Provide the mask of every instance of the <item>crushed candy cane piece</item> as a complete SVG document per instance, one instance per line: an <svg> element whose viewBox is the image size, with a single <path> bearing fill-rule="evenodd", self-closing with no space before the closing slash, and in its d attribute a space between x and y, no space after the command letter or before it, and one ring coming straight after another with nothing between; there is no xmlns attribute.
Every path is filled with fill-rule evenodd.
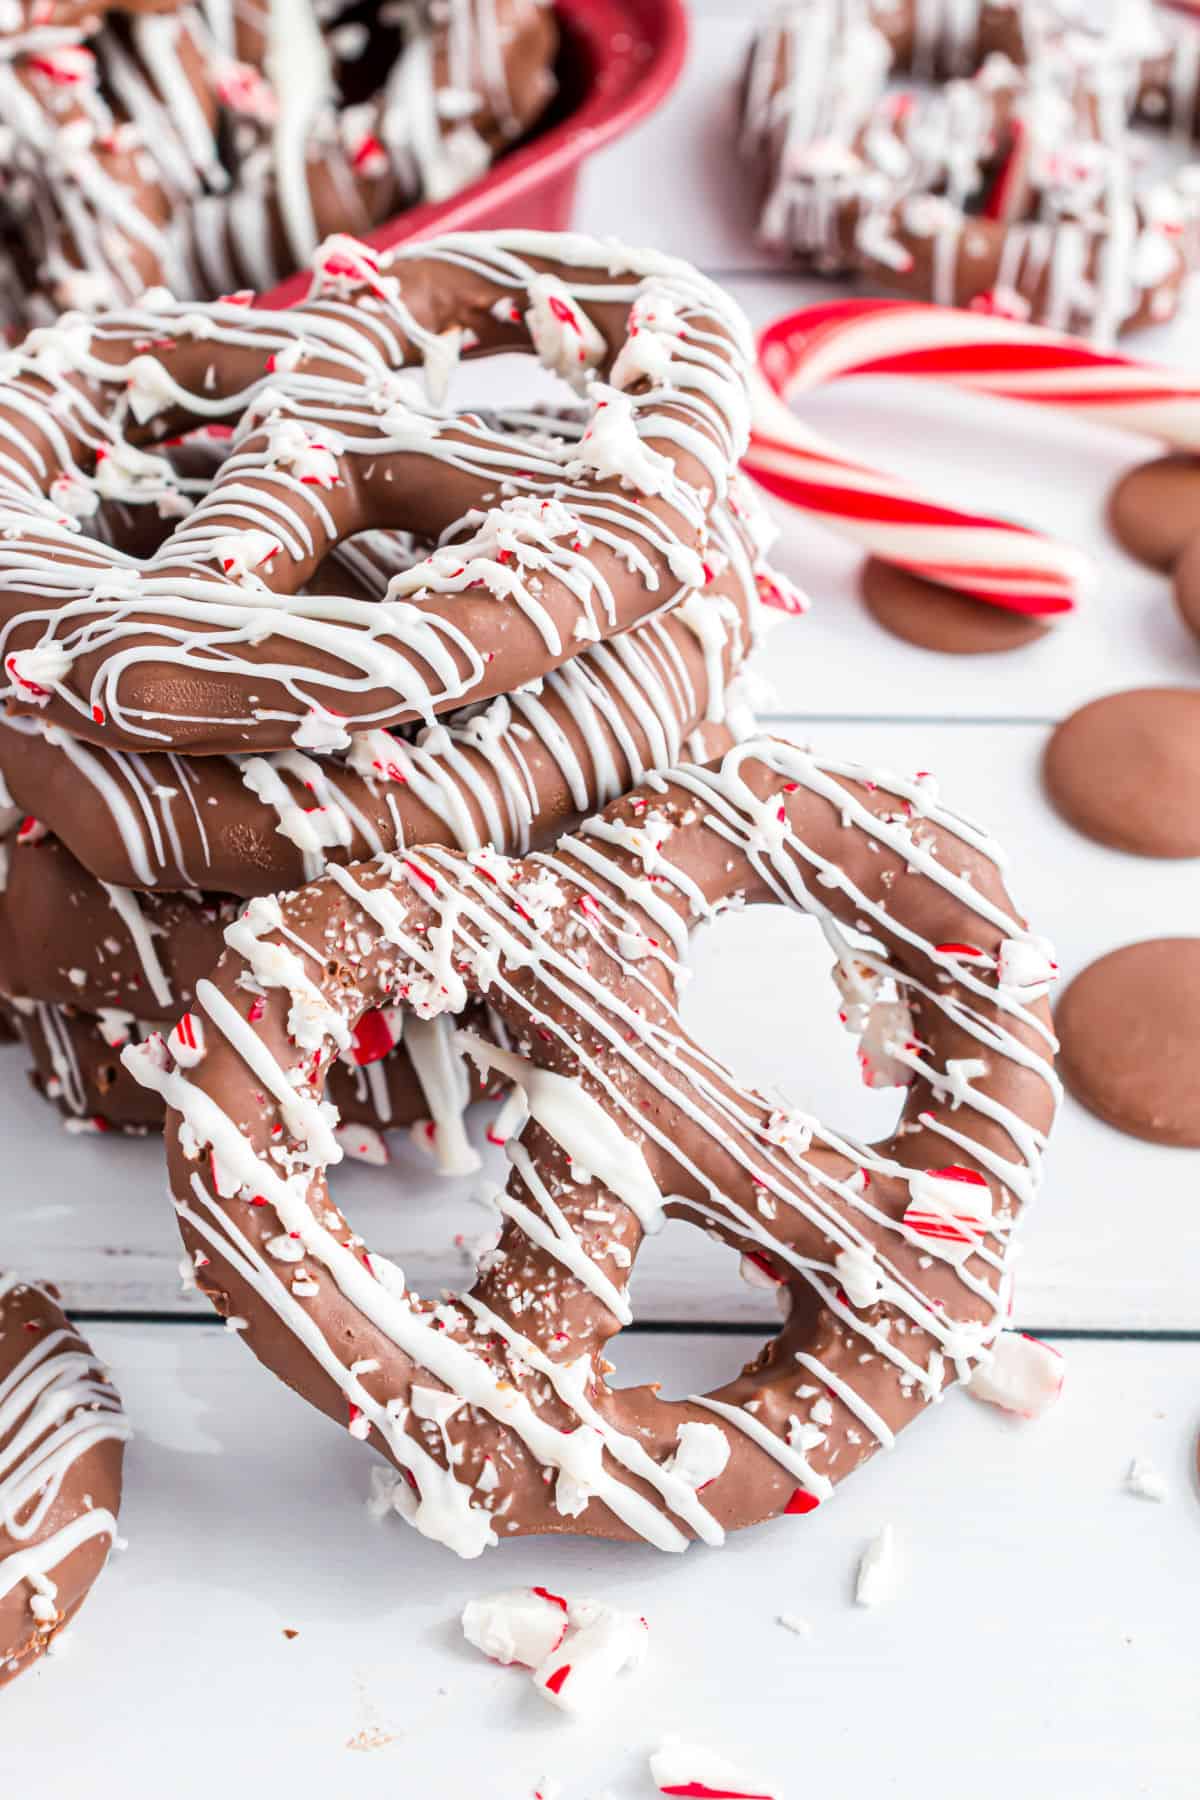
<svg viewBox="0 0 1200 1800"><path fill-rule="evenodd" d="M1136 1456L1131 1462L1125 1478L1125 1489L1136 1497L1159 1503L1167 1501L1169 1494L1169 1487L1164 1476L1146 1459Z"/></svg>
<svg viewBox="0 0 1200 1800"><path fill-rule="evenodd" d="M859 1561L855 1584L855 1600L857 1605L869 1608L877 1605L890 1596L896 1586L897 1566L894 1529L886 1524L864 1549Z"/></svg>
<svg viewBox="0 0 1200 1800"><path fill-rule="evenodd" d="M197 1014L186 1011L175 1024L167 1038L167 1045L176 1063L183 1068L195 1067L203 1058L206 1051L205 1036L202 1023Z"/></svg>
<svg viewBox="0 0 1200 1800"><path fill-rule="evenodd" d="M668 1737L660 1748L651 1754L649 1761L652 1778L662 1795L677 1796L682 1800L783 1800L782 1790L760 1786L724 1758L706 1748L690 1744L677 1737Z"/></svg>
<svg viewBox="0 0 1200 1800"><path fill-rule="evenodd" d="M569 1713L591 1711L619 1675L640 1665L647 1653L649 1632L645 1618L591 1601L571 1602L568 1609L568 1627L561 1645L542 1662L533 1674L533 1685L551 1702Z"/></svg>
<svg viewBox="0 0 1200 1800"><path fill-rule="evenodd" d="M968 1392L975 1398L1030 1419L1040 1417L1060 1398L1065 1375L1065 1364L1061 1353L1041 1341L1023 1334L1005 1330L998 1336L991 1360L977 1368L968 1384Z"/></svg>
<svg viewBox="0 0 1200 1800"><path fill-rule="evenodd" d="M910 1007L902 1000L878 1001L870 1010L859 1044L858 1059L864 1084L873 1090L911 1085L914 1070L896 1054L901 1049L910 1049L914 1043L914 1026Z"/></svg>
<svg viewBox="0 0 1200 1800"><path fill-rule="evenodd" d="M903 1216L902 1224L924 1241L929 1251L946 1261L960 1264L979 1246L992 1218L991 1193L985 1178L975 1171L956 1164L932 1170L916 1170L909 1175L909 1184L912 1198Z"/></svg>
<svg viewBox="0 0 1200 1800"><path fill-rule="evenodd" d="M645 1618L588 1599L572 1600L540 1586L502 1591L467 1604L462 1613L462 1627L467 1640L496 1662L520 1665L530 1670L533 1684L550 1702L571 1713L590 1709L621 1672L640 1665L648 1647L648 1627Z"/></svg>
<svg viewBox="0 0 1200 1800"><path fill-rule="evenodd" d="M462 1612L462 1629L467 1640L485 1655L505 1665L516 1663L533 1670L560 1646L566 1634L568 1609L566 1600L546 1589L529 1587L502 1591L467 1603Z"/></svg>
<svg viewBox="0 0 1200 1800"><path fill-rule="evenodd" d="M847 1299L855 1309L862 1309L877 1302L882 1292L883 1278L873 1247L866 1244L853 1244L835 1254L834 1264Z"/></svg>
<svg viewBox="0 0 1200 1800"><path fill-rule="evenodd" d="M665 1470L700 1491L723 1472L730 1455L730 1444L726 1433L718 1426L706 1422L688 1421L679 1426L676 1434L677 1448L664 1466Z"/></svg>
<svg viewBox="0 0 1200 1800"><path fill-rule="evenodd" d="M1026 1000L1044 995L1057 978L1059 969L1052 947L1046 939L1037 937L1026 939L1004 939L1000 945L997 962L997 979L1000 987L1018 992Z"/></svg>
<svg viewBox="0 0 1200 1800"><path fill-rule="evenodd" d="M344 1124L334 1128L334 1137L343 1152L349 1159L359 1161L372 1166L385 1166L390 1159L386 1141L377 1129L368 1125L352 1125Z"/></svg>

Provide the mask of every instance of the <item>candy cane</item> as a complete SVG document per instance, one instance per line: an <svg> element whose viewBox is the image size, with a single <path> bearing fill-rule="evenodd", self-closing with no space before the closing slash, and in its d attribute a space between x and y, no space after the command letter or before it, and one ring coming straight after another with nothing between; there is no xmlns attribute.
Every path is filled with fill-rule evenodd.
<svg viewBox="0 0 1200 1800"><path fill-rule="evenodd" d="M1082 551L1015 523L945 505L903 479L846 457L799 419L787 402L830 381L857 375L898 375L946 382L967 391L1049 406L1117 429L1149 435L1178 450L1200 452L1200 378L1088 347L1074 338L992 314L892 301L852 300L804 308L773 323L760 337L754 433L743 465L761 485L864 546L873 555L981 600L1022 613L1048 616L1072 611L1091 570Z"/></svg>

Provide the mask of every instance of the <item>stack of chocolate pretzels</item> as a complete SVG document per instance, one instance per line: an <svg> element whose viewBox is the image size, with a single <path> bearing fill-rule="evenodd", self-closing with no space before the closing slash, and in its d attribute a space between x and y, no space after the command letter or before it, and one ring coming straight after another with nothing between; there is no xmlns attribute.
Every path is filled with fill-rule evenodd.
<svg viewBox="0 0 1200 1800"><path fill-rule="evenodd" d="M369 231L417 199L443 199L483 173L494 155L536 123L554 90L555 19L545 0L137 0L9 0L0 13L0 312L9 323L45 322L64 307L93 309L125 303L160 283L179 295L208 298L245 286L267 289L307 262L325 234Z"/></svg>
<svg viewBox="0 0 1200 1800"><path fill-rule="evenodd" d="M309 300L284 312L166 300L32 331L1 372L0 639L8 705L0 745L10 829L0 913L0 989L33 1056L36 1081L77 1130L154 1127L161 1104L122 1069L121 1047L159 1031L186 1064L191 1001L246 904L261 919L275 894L338 864L427 842L522 853L691 749L703 759L729 742L732 683L752 642L759 597L784 592L763 563L763 521L732 470L744 425L745 327L721 295L683 266L574 238L443 239L380 263L353 240L333 239L320 253ZM348 1151L376 1160L384 1128L409 1126L448 1171L475 1166L461 1118L472 1088L446 1020L423 1022L378 1008L358 1028L332 1083ZM455 416L429 397L456 357L529 350L586 396L574 412Z"/></svg>
<svg viewBox="0 0 1200 1800"><path fill-rule="evenodd" d="M322 246L308 299L286 311L165 299L33 330L0 370L0 660L9 712L0 740L11 826L0 918L0 984L54 1094L78 1122L150 1125L164 1111L170 1185L194 1280L264 1364L392 1466L376 1468L375 1505L467 1558L520 1533L576 1532L681 1550L771 1517L805 1515L944 1392L984 1365L1003 1404L1018 1403L992 1366L1011 1300L1011 1231L1036 1191L1058 1093L1045 995L1056 965L1007 895L997 846L939 799L936 784L738 733L734 688L760 601L799 609L763 561L764 535L734 472L747 445L751 342L740 311L687 264L585 238L515 233L447 236L379 259L344 236ZM116 1397L47 1294L0 1276L0 1403L0 1515L23 1541L0 1545L0 1681L34 1661L81 1602L115 1530L124 1424ZM683 1027L679 1007L692 928L745 904L777 904L819 922L868 1079L907 1090L895 1133L866 1146L748 1088ZM461 1110L472 1089L514 1088L502 1226L467 1292L428 1300L357 1234L326 1186L331 1164L381 1152L380 1127L412 1120L447 1169L471 1160ZM629 1284L642 1239L670 1217L706 1230L780 1291L788 1321L778 1339L715 1392L664 1401L655 1385L612 1390L604 1348L633 1315ZM443 397L460 358L530 353L579 394L571 415L461 412Z"/></svg>

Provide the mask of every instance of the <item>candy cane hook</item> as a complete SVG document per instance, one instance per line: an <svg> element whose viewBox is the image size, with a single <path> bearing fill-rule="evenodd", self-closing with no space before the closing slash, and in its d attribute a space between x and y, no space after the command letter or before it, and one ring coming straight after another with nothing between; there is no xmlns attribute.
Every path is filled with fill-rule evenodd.
<svg viewBox="0 0 1200 1800"><path fill-rule="evenodd" d="M896 375L947 382L964 390L1056 408L1116 429L1149 435L1177 450L1200 452L1200 381L1177 371L1093 349L1071 337L994 315L905 302L852 300L800 309L769 326L759 340L759 376L754 389L754 430L744 466L762 486L862 545L870 554L976 598L1021 613L1050 617L1073 610L1091 571L1084 552L1013 522L949 507L904 479L846 457L799 419L788 402L831 381L858 375Z"/></svg>

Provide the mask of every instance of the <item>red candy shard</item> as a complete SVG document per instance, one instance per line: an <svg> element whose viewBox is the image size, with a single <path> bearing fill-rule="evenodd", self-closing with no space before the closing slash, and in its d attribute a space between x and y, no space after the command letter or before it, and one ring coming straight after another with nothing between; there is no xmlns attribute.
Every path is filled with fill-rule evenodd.
<svg viewBox="0 0 1200 1800"><path fill-rule="evenodd" d="M353 1030L353 1053L356 1064L363 1066L379 1060L391 1052L394 1046L391 1029L383 1012L377 1008L363 1014Z"/></svg>
<svg viewBox="0 0 1200 1800"><path fill-rule="evenodd" d="M536 1586L531 1589L534 1594L560 1608L565 1614L568 1610L568 1604L565 1598L541 1586Z"/></svg>
<svg viewBox="0 0 1200 1800"><path fill-rule="evenodd" d="M546 1680L544 1684L549 1692L558 1694L571 1672L571 1665L568 1663L555 1670ZM535 1589L534 1592L542 1592Z"/></svg>
<svg viewBox="0 0 1200 1800"><path fill-rule="evenodd" d="M793 1493L784 1510L784 1514L807 1514L816 1509L820 1503L819 1497L803 1489L798 1487Z"/></svg>
<svg viewBox="0 0 1200 1800"><path fill-rule="evenodd" d="M672 1784L659 1790L663 1795L683 1797L683 1800L772 1800L771 1795L750 1793L744 1790L735 1790L727 1788L714 1788L703 1782L691 1781L683 1784Z"/></svg>

